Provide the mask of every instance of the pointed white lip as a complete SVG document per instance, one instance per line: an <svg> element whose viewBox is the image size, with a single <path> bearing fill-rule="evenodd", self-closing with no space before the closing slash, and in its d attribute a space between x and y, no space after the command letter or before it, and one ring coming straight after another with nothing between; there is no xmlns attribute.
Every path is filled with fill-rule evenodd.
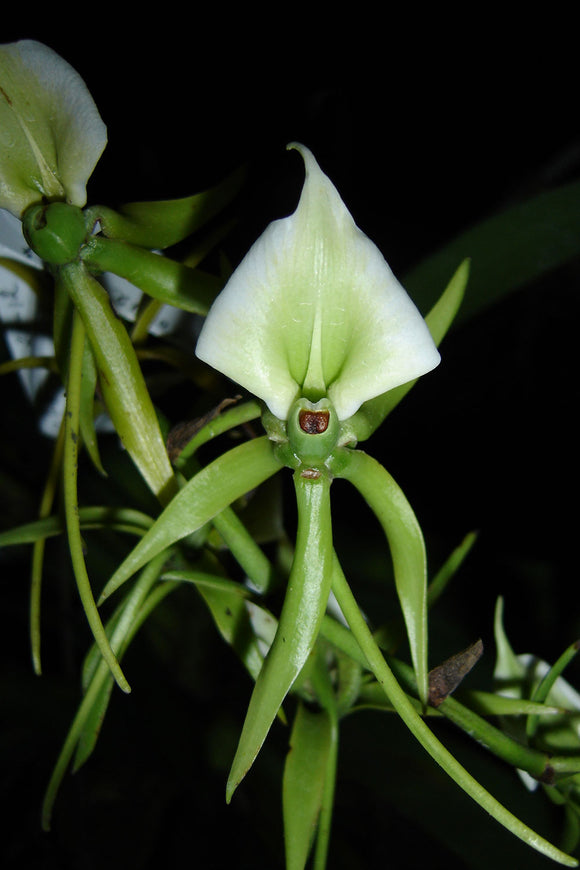
<svg viewBox="0 0 580 870"><path fill-rule="evenodd" d="M353 415L362 403L433 369L441 360L425 322L376 247L355 224L337 191L306 147L292 143L304 159L306 176L298 207L292 216L272 222L246 255L214 303L203 326L196 350L197 356L266 402L273 415L286 420L291 403L302 393L328 395L342 421Z"/></svg>

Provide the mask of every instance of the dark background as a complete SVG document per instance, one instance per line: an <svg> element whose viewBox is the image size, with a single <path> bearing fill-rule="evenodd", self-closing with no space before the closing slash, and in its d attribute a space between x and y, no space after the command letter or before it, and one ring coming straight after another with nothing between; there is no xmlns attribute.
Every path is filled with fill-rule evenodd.
<svg viewBox="0 0 580 870"><path fill-rule="evenodd" d="M275 14L169 12L144 22L132 11L85 9L83 20L64 16L6 27L1 41L35 37L61 53L83 76L109 129L109 144L89 186L89 201L108 203L183 195L203 189L243 163L248 167L248 182L236 205L238 224L224 247L234 265L269 221L294 210L302 182L302 161L284 146L293 139L308 145L338 188L359 226L376 242L400 277L459 233L512 204L579 177L580 159L576 73L565 21L517 22L410 15L406 22L350 10L352 23L286 6ZM133 690L131 697L115 696L96 753L81 772L64 780L50 836L39 831L39 808L44 786L78 702L78 672L88 638L72 592L62 591L62 552L54 557L55 586L45 591L45 676L31 675L27 638L28 551L2 555L2 611L4 616L2 782L6 830L2 845L9 867L69 868L193 866L281 867L282 863L279 785L287 734L275 728L255 768L228 808L223 799L225 780L251 687L192 594L175 594L125 659ZM481 636L488 652L470 679L474 687L487 688L493 664L493 609L498 595L505 595L506 627L516 652L532 651L551 661L580 634L576 568L578 260L542 277L459 326L444 342L442 365L424 380L367 445L401 484L420 518L434 571L467 531L479 530L478 545L432 618L432 658L444 658ZM344 723L331 868L367 868L387 864L404 869L428 861L431 867L549 866L483 816L416 748L399 721L365 712ZM8 525L34 517L49 450L34 437L34 421L13 377L2 382L5 421L2 437L3 517ZM525 796L516 778L448 728L439 729L443 738L502 800L548 836L558 836L560 818L543 798ZM336 509L337 534L348 565L378 565L386 552L378 529L339 492ZM360 598L380 622L383 601L378 577L360 576Z"/></svg>

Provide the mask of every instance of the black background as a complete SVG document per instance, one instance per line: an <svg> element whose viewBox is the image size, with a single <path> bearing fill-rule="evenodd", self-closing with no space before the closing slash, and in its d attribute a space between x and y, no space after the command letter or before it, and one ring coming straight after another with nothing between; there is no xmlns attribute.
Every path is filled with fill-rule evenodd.
<svg viewBox="0 0 580 870"><path fill-rule="evenodd" d="M509 22L499 18L410 15L407 20L348 9L353 20L336 22L336 8L319 16L298 6L260 14L188 9L120 14L119 10L91 9L5 28L1 39L38 38L59 52L82 74L109 129L109 145L89 185L89 201L115 202L184 195L207 187L241 164L248 165L248 183L237 204L238 225L224 247L234 265L269 221L294 210L302 182L302 161L285 144L295 139L309 146L337 187L360 227L378 244L399 277L460 232L509 205L578 177L580 150L577 108L578 80L563 21ZM442 365L419 385L367 446L400 482L422 522L433 567L472 529L480 530L478 545L433 618L433 656L444 658L481 636L488 652L471 683L484 688L493 665L493 607L498 594L505 595L507 631L517 652L532 651L549 660L580 635L576 565L577 465L576 454L578 262L570 262L456 329L444 342ZM282 867L279 783L286 736L281 729L269 740L254 773L226 809L223 798L227 770L249 695L249 682L188 598L180 601L180 616L190 606L193 629L172 635L172 611L126 659L134 690L130 698L115 698L97 751L84 770L64 781L50 836L38 830L38 810L44 785L78 701L78 670L86 639L78 616L72 642L47 627L47 662L42 680L30 674L27 638L27 552L3 560L3 617L6 631L2 789L8 830L3 843L9 865L60 868L193 866ZM489 821L418 753L398 722L364 713L344 725L331 867L363 868L386 865L391 849L399 853L392 867L448 867L547 866ZM14 378L2 384L8 413L3 460L7 520L25 521L34 513L49 448L25 433L33 424ZM521 797L518 782L451 732L441 734L488 783L497 774L506 803L522 802L524 817L545 831L552 817L544 802ZM382 542L371 521L342 494L337 500L337 539L344 543L346 564L370 563ZM376 587L361 578L361 597L369 609L382 606Z"/></svg>

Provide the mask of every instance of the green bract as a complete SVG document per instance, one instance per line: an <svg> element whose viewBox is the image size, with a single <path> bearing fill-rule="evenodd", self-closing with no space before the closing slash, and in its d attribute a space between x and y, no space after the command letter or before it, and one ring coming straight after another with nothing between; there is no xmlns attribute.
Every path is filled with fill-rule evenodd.
<svg viewBox="0 0 580 870"><path fill-rule="evenodd" d="M332 183L321 171L310 151L302 145L290 145L303 155L307 175L297 210L290 217L272 222L250 250L212 306L199 338L196 351L197 356L262 399L277 418L286 420L292 403L301 395L314 402L328 396L341 422L352 416L364 402L430 371L440 362L439 354L423 318L391 271L379 250L357 227Z"/></svg>
<svg viewBox="0 0 580 870"><path fill-rule="evenodd" d="M86 184L107 143L106 128L83 80L71 66L47 46L31 39L0 46L0 208L6 208L19 218L30 204L48 200L64 200L81 208L86 202Z"/></svg>

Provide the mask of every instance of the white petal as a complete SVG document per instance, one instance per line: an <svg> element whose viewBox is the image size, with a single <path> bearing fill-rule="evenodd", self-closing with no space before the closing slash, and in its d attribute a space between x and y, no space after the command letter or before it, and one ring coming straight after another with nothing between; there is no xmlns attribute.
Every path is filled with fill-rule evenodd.
<svg viewBox="0 0 580 870"><path fill-rule="evenodd" d="M355 413L363 402L433 369L440 359L424 320L389 268L376 246L358 229L331 181L322 173L310 151L302 146L292 145L302 154L306 168L305 184L295 214L270 224L248 253L212 307L201 332L196 351L199 357L265 401L274 415L284 420L295 397L300 393L315 401L326 395L332 400L341 421Z"/></svg>
<svg viewBox="0 0 580 870"><path fill-rule="evenodd" d="M87 87L78 73L52 49L32 39L0 46L0 207L8 209L18 216L30 205L45 196L49 199L61 198L82 208L86 202L86 184L107 143L106 129Z"/></svg>

